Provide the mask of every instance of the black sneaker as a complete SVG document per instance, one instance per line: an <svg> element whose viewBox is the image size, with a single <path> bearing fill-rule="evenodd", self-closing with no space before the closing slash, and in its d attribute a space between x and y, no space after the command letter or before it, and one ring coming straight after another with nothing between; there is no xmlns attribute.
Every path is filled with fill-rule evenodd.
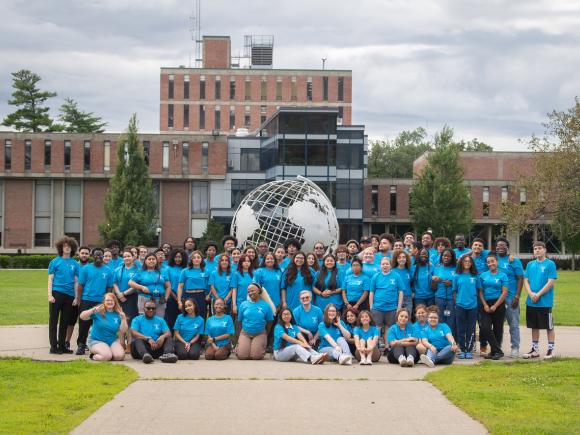
<svg viewBox="0 0 580 435"><path fill-rule="evenodd" d="M70 342L68 341L65 342L65 347L66 349L70 349Z"/></svg>
<svg viewBox="0 0 580 435"><path fill-rule="evenodd" d="M73 354L74 352L70 349L66 347L60 347L59 350L62 354Z"/></svg>
<svg viewBox="0 0 580 435"><path fill-rule="evenodd" d="M86 346L82 344L81 343L78 347L76 352L74 353L77 355L84 355L86 352Z"/></svg>
<svg viewBox="0 0 580 435"><path fill-rule="evenodd" d="M93 353L89 353L89 358L90 360L94 360L94 354Z"/></svg>
<svg viewBox="0 0 580 435"><path fill-rule="evenodd" d="M522 355L522 358L525 359L530 359L539 358L540 356L538 351L532 348L528 353Z"/></svg>
<svg viewBox="0 0 580 435"><path fill-rule="evenodd" d="M143 363L148 364L152 363L153 362L153 358L149 353L145 353L142 359Z"/></svg>
<svg viewBox="0 0 580 435"><path fill-rule="evenodd" d="M160 361L164 363L175 363L178 361L178 357L175 354L171 353L166 353L168 354L164 354L159 357Z"/></svg>
<svg viewBox="0 0 580 435"><path fill-rule="evenodd" d="M500 351L492 354L491 357L492 360L499 360L504 356L503 352Z"/></svg>
<svg viewBox="0 0 580 435"><path fill-rule="evenodd" d="M49 351L50 354L59 354L59 355L63 353L60 349L55 347L51 347Z"/></svg>
<svg viewBox="0 0 580 435"><path fill-rule="evenodd" d="M555 352L553 348L548 348L547 352L544 358L545 359L553 359L555 356Z"/></svg>

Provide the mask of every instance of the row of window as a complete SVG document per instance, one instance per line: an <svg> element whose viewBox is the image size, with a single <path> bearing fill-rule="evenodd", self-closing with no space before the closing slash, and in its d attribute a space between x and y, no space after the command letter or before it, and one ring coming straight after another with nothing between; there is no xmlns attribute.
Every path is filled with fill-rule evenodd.
<svg viewBox="0 0 580 435"><path fill-rule="evenodd" d="M363 169L364 144L336 144L336 140L311 140L289 139L283 138L261 149L261 169L265 170L278 165L282 166L286 165L291 166L336 166L337 169Z"/></svg>
<svg viewBox="0 0 580 435"><path fill-rule="evenodd" d="M214 83L214 96L213 100L222 100L222 81L220 76L216 76ZM298 101L297 76L291 77L290 101ZM260 84L260 98L263 102L268 100L267 77L262 77ZM199 99L204 100L207 98L206 93L206 77L202 74L199 79ZM323 101L328 101L329 95L329 77L325 75L322 79L322 97ZM337 84L337 101L344 101L344 77L338 77ZM313 82L312 77L307 77L305 92L307 101L312 101L313 97ZM183 82L183 99L190 99L190 76L185 74ZM244 84L244 100L252 100L251 91L251 77L246 77ZM174 99L175 95L175 86L174 75L169 75L168 80L168 99ZM230 77L229 88L229 100L236 100L236 77ZM276 91L275 100L280 101L283 99L282 77L278 77L276 81Z"/></svg>

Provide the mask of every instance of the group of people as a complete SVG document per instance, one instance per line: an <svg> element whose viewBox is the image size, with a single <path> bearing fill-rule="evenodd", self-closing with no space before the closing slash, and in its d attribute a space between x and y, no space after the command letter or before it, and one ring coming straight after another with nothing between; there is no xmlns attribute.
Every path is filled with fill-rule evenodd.
<svg viewBox="0 0 580 435"><path fill-rule="evenodd" d="M532 348L523 358L539 358L539 330L547 330L548 348L544 358L553 358L555 337L552 314L554 283L557 278L555 263L546 257L546 245L538 241L533 244L534 259L523 269L520 259L509 253L509 241L498 237L493 251L484 249L484 241L476 238L468 248L463 234L455 236L453 249L449 239L426 232L418 242L412 232L397 241L392 234L374 235L340 245L333 252L320 241L309 254L301 251L301 242L293 238L272 250L266 242L240 248L234 236L225 236L220 244L210 241L199 251L194 238L187 236L181 248L165 243L151 253L146 247L124 246L114 239L104 248L78 247L75 239L66 236L55 243L59 255L51 261L48 271L49 331L50 353L73 353L69 344L78 318L77 356L89 352L91 359L103 361L124 359L126 352L147 364L154 361L171 362L186 359L227 359L233 351L239 359L261 359L271 351L275 360L320 364L330 360L349 366L355 359L362 365L372 365L385 353L389 362L409 368L419 362L431 366L452 363L455 358L472 359L476 348L476 327L479 323L480 354L486 359L502 359L503 323L508 320L512 358L520 357L519 302L523 288L526 293L526 324L532 331Z"/></svg>

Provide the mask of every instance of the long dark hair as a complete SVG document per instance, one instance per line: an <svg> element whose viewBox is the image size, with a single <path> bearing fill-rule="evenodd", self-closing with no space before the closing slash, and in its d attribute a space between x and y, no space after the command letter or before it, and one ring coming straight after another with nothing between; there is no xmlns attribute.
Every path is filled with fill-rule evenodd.
<svg viewBox="0 0 580 435"><path fill-rule="evenodd" d="M221 267L222 259L222 258L226 258L228 260L227 263L228 265L226 269L226 274L229 275L231 274L231 264L230 257L226 254L220 254L218 258L218 263L216 267L216 272L217 270L218 275L222 275L224 271Z"/></svg>
<svg viewBox="0 0 580 435"><path fill-rule="evenodd" d="M160 266L158 261L156 255L152 253L150 253L145 256L142 266L142 270L147 272L148 268L146 262L149 257L153 257L156 259L156 263L155 268L154 270L159 271Z"/></svg>
<svg viewBox="0 0 580 435"><path fill-rule="evenodd" d="M451 261L449 265L449 266L456 267L457 263L455 252L450 248L446 248L441 252L440 257L440 264L443 265L444 265L442 259L443 255L445 252L449 252L451 256Z"/></svg>
<svg viewBox="0 0 580 435"><path fill-rule="evenodd" d="M335 263L333 268L329 270L324 264L317 275L316 287L320 290L325 289L332 290L336 290L336 280L338 269L336 264L336 260L332 254L328 254L324 256L324 262L329 257L334 259ZM330 277L328 281L328 285L326 287L326 278L330 273Z"/></svg>
<svg viewBox="0 0 580 435"><path fill-rule="evenodd" d="M296 279L298 273L298 269L294 261L297 255L302 255L304 258L304 262L300 269L304 282L308 285L312 285L313 279L310 268L306 262L306 256L303 251L298 251L294 256L293 260L290 263L286 269L285 282L286 285L290 285L294 283Z"/></svg>
<svg viewBox="0 0 580 435"><path fill-rule="evenodd" d="M175 248L170 251L168 260L168 264L170 267L177 266L175 262L175 258L177 254L181 254L182 256L182 262L181 267L183 268L187 267L188 260L188 256L184 249L180 248Z"/></svg>
<svg viewBox="0 0 580 435"><path fill-rule="evenodd" d="M288 329L285 324L285 323L282 319L282 314L286 311L290 312L291 318L290 323L291 325L295 325L295 321L292 310L291 309L286 307L280 312L278 320L278 324L282 326L284 329L286 334L289 335L288 333ZM287 344L286 340L281 340L280 344L280 348L285 348Z"/></svg>
<svg viewBox="0 0 580 435"><path fill-rule="evenodd" d="M262 268L267 268L266 264L265 263L267 257L271 256L274 260L274 264L272 268L278 270L280 270L280 267L273 252L269 251L264 256L262 262L260 266Z"/></svg>
<svg viewBox="0 0 580 435"><path fill-rule="evenodd" d="M456 273L461 275L464 271L463 266L464 261L466 261L466 258L469 258L471 262L471 267L470 265L469 273L475 277L478 273L475 263L471 257L467 255L463 255L465 256L461 256L457 262Z"/></svg>
<svg viewBox="0 0 580 435"><path fill-rule="evenodd" d="M202 254L201 251L197 250L195 250L190 254L187 268L193 268L193 264L192 259L193 255L198 254L201 258L200 269L203 271L205 271L205 262Z"/></svg>
<svg viewBox="0 0 580 435"><path fill-rule="evenodd" d="M244 248L243 252L246 256L248 255L247 252L249 249L253 250L254 254L254 258L252 261L252 269L256 269L259 268L259 258L257 249L252 245L248 245Z"/></svg>
<svg viewBox="0 0 580 435"><path fill-rule="evenodd" d="M242 254L239 259L237 267L237 271L241 274L243 274L244 273L243 266L244 261L249 260L250 260L250 266L248 270L249 275L253 278L254 267L254 263L247 254Z"/></svg>

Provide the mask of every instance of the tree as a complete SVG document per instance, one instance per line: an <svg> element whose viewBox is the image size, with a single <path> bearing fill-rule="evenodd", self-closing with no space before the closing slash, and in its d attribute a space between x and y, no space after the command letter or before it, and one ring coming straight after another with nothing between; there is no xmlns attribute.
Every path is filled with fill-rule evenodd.
<svg viewBox="0 0 580 435"><path fill-rule="evenodd" d="M532 136L528 146L534 153L534 158L531 176L521 177L516 184L516 189L525 189L527 200L523 203L506 203L502 209L509 229L520 233L529 229L530 221L547 219L552 221L551 228L558 238L566 244L567 251L574 255L580 251L580 109L580 100L576 97L575 106L565 111L554 111L548 115L548 121L544 124L545 132L543 137Z"/></svg>
<svg viewBox="0 0 580 435"><path fill-rule="evenodd" d="M136 115L134 113L130 119L126 133L118 139L118 162L115 175L111 180L105 201L105 209L106 221L98 227L103 240L117 239L121 241L123 245L130 244L136 245L141 244L151 245L156 244L155 205L153 197L152 184L144 157L139 145Z"/></svg>
<svg viewBox="0 0 580 435"><path fill-rule="evenodd" d="M61 105L59 119L63 124L59 126L62 131L73 133L102 133L107 123L102 121L102 118L94 116L92 112L84 112L78 109L77 102L70 98L66 98L63 104Z"/></svg>
<svg viewBox="0 0 580 435"><path fill-rule="evenodd" d="M46 91L42 91L36 86L41 79L40 76L28 70L23 70L12 73L13 79L12 86L14 90L12 94L12 99L8 101L8 104L19 107L16 111L6 116L3 121L3 125L14 128L19 131L28 132L52 131L53 122L48 113L50 108L42 106L46 100L57 95L55 92Z"/></svg>
<svg viewBox="0 0 580 435"><path fill-rule="evenodd" d="M204 249L207 242L211 240L219 244L224 235L224 226L211 217L208 221L206 229L202 235L199 241L198 246L202 249Z"/></svg>
<svg viewBox="0 0 580 435"><path fill-rule="evenodd" d="M471 210L471 201L468 188L463 183L463 170L459 164L459 154L461 147L455 143L450 143L449 131L444 130L435 137L436 148L427 156L427 163L419 175L410 197L410 214L415 227L421 231L430 227L437 236L445 236L451 238L458 233L469 233L472 225Z"/></svg>

